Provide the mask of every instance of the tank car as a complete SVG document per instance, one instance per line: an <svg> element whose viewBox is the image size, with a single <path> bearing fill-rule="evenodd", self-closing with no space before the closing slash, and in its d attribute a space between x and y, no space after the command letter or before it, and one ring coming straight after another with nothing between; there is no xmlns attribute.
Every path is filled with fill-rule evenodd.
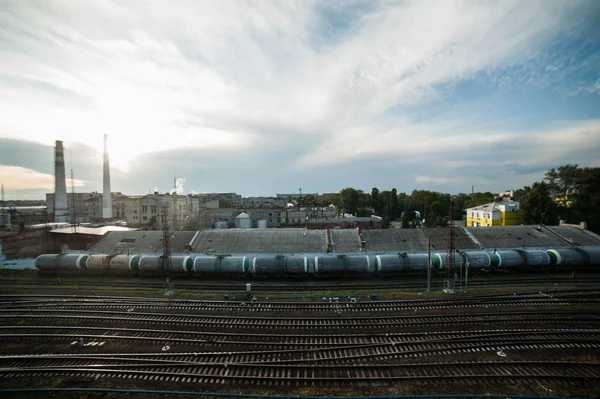
<svg viewBox="0 0 600 399"><path fill-rule="evenodd" d="M543 268L547 267L550 263L550 257L547 252L543 250L531 249L527 249L523 250L517 250L524 256L527 267L532 268Z"/></svg>
<svg viewBox="0 0 600 399"><path fill-rule="evenodd" d="M550 259L550 266L580 266L588 264L587 254L584 252L575 248L558 248L556 249L549 249L546 251Z"/></svg>
<svg viewBox="0 0 600 399"><path fill-rule="evenodd" d="M253 275L261 276L266 275L284 275L286 271L285 259L283 255L261 255L254 257L250 271Z"/></svg>
<svg viewBox="0 0 600 399"><path fill-rule="evenodd" d="M315 256L314 260L314 264L315 274L320 275L341 274L345 272L345 267L344 256L340 255L334 256L331 255L327 256Z"/></svg>
<svg viewBox="0 0 600 399"><path fill-rule="evenodd" d="M104 254L91 254L86 262L86 269L89 271L106 271L108 270L118 272L137 272L138 270L139 256L135 255L120 255L112 256Z"/></svg>
<svg viewBox="0 0 600 399"><path fill-rule="evenodd" d="M403 273L407 271L407 266L405 262L405 258L400 254L396 254L392 255L385 254L383 255L376 255L375 258L376 269L377 273L382 274L394 274Z"/></svg>
<svg viewBox="0 0 600 399"><path fill-rule="evenodd" d="M157 274L163 272L163 257L161 256L151 255L153 256L142 256L139 260L139 272L147 274ZM171 257L171 273L176 274L185 274L193 272L193 259L189 256L180 256L176 255Z"/></svg>
<svg viewBox="0 0 600 399"><path fill-rule="evenodd" d="M218 272L228 274L245 274L249 272L250 267L250 263L248 257L244 256L219 256Z"/></svg>
<svg viewBox="0 0 600 399"><path fill-rule="evenodd" d="M483 251L465 251L463 255L467 258L464 260L469 262L469 269L473 270L476 269L486 269L490 268L491 264L491 260L490 256L487 252Z"/></svg>
<svg viewBox="0 0 600 399"><path fill-rule="evenodd" d="M308 268L309 262L307 256L287 256L284 258L285 262L285 270L288 275L304 275L308 274Z"/></svg>
<svg viewBox="0 0 600 399"><path fill-rule="evenodd" d="M515 250L497 250L489 253L491 267L499 269L521 268L524 264L525 257L522 254Z"/></svg>
<svg viewBox="0 0 600 399"><path fill-rule="evenodd" d="M194 257L193 266L193 272L196 274L212 274L218 272L219 258L212 255L202 255Z"/></svg>
<svg viewBox="0 0 600 399"><path fill-rule="evenodd" d="M85 270L86 266L86 262L88 258L88 254L42 254L36 258L35 263L36 268L41 271L74 271Z"/></svg>

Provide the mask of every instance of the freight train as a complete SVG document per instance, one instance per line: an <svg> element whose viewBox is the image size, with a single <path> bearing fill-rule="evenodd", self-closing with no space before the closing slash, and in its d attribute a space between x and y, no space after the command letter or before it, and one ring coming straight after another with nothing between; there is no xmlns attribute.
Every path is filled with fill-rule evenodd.
<svg viewBox="0 0 600 399"><path fill-rule="evenodd" d="M427 273L428 265L428 254L424 252L382 253L366 253L328 254L235 254L231 255L187 254L175 254L171 256L171 274L197 276L212 275L231 276L240 275L261 277L276 276L370 275L421 274ZM486 249L458 251L454 254L454 269L465 267L474 272L495 270L502 271L519 271L585 267L596 265L600 266L600 247L568 247L566 248L540 249L535 248L486 250ZM65 253L67 254L41 254L34 263L41 272L101 272L147 274L161 274L164 269L164 261L160 254L121 255ZM431 269L433 273L445 271L447 267L447 253L431 252Z"/></svg>

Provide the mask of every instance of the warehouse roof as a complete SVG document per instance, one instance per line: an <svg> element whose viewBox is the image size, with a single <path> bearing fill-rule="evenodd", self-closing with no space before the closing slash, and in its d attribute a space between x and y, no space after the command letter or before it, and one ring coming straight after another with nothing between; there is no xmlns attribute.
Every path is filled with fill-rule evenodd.
<svg viewBox="0 0 600 399"><path fill-rule="evenodd" d="M326 230L284 229L216 229L200 231L192 246L192 251L200 253L294 253L327 252Z"/></svg>
<svg viewBox="0 0 600 399"><path fill-rule="evenodd" d="M171 233L172 253L183 252L187 244L192 245L191 252L201 253L327 253L327 230L283 229L220 229L197 231L180 231ZM600 236L572 227L560 226L496 226L492 227L480 227L454 228L456 249L477 249L476 240L485 248L560 247L575 245L600 245ZM446 240L448 228L432 228L430 229L404 229L364 230L362 233L367 251L387 252L392 251L426 251L429 236L434 250L445 251L447 246ZM92 252L115 253L127 253L162 252L162 231L109 231L91 250ZM360 236L355 229L331 229L332 251L338 253L357 252L361 250Z"/></svg>
<svg viewBox="0 0 600 399"><path fill-rule="evenodd" d="M492 248L544 247L542 248L576 245L599 245L600 241L583 231L574 227L560 226L525 225L521 226L467 227L467 229L481 242L483 247Z"/></svg>
<svg viewBox="0 0 600 399"><path fill-rule="evenodd" d="M116 231L106 234L89 252L113 253L117 254L162 252L163 248L163 235L162 231ZM191 242L196 233L195 231L179 231L170 233L171 237L170 239L172 252L184 252L185 246Z"/></svg>
<svg viewBox="0 0 600 399"><path fill-rule="evenodd" d="M448 228L426 228L422 229L395 229L373 230L366 230L362 232L366 245L367 251L427 251L428 247L428 239L430 236L432 248L438 250L445 250L446 246L446 239L448 232ZM455 242L455 247L459 249L470 249L478 247L474 243L461 228L454 228Z"/></svg>
<svg viewBox="0 0 600 399"><path fill-rule="evenodd" d="M108 232L113 232L117 231L121 232L128 231L137 231L138 229L131 228L119 226L114 226L110 226L92 227L78 226L74 230L72 226L65 227L61 227L50 231L51 233L62 234L77 234L96 235L101 236Z"/></svg>
<svg viewBox="0 0 600 399"><path fill-rule="evenodd" d="M359 252L361 249L361 244L360 237L356 229L334 229L331 230L332 244L332 251L337 253L352 252Z"/></svg>

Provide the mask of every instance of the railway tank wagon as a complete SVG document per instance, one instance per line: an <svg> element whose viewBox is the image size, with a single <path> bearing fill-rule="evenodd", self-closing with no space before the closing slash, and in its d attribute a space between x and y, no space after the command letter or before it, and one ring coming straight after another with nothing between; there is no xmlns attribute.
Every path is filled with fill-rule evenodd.
<svg viewBox="0 0 600 399"><path fill-rule="evenodd" d="M402 253L398 254L391 254L375 255L375 269L378 274L397 274L420 273L426 273L428 266L428 253Z"/></svg>
<svg viewBox="0 0 600 399"><path fill-rule="evenodd" d="M567 266L571 267L582 266L591 266L600 265L600 248L596 247L573 247L571 248L561 248L549 249L545 252L548 254L550 260L549 264L553 267Z"/></svg>
<svg viewBox="0 0 600 399"><path fill-rule="evenodd" d="M314 257L314 269L316 275L333 275L356 274L369 274L375 269L371 267L371 262L368 256L364 255L353 255L339 254L341 255L317 256Z"/></svg>
<svg viewBox="0 0 600 399"><path fill-rule="evenodd" d="M581 266L587 264L586 253L583 252L574 248L559 248L555 249L550 249L546 251L550 259L550 266L554 267L567 266Z"/></svg>
<svg viewBox="0 0 600 399"><path fill-rule="evenodd" d="M384 254L382 255L376 255L375 258L376 270L377 274L396 274L403 273L407 272L405 262L405 258L400 254Z"/></svg>
<svg viewBox="0 0 600 399"><path fill-rule="evenodd" d="M464 260L469 262L469 269L472 270L478 269L481 270L489 269L491 266L491 257L487 252L483 251L464 251L463 254L466 259Z"/></svg>
<svg viewBox="0 0 600 399"><path fill-rule="evenodd" d="M497 269L504 269L521 268L524 264L525 259L523 255L519 252L515 250L499 250L489 253L491 263L491 267Z"/></svg>
<svg viewBox="0 0 600 399"><path fill-rule="evenodd" d="M431 253L432 267L432 271L440 271L438 272L444 271L447 266L447 254L439 252L440 253ZM458 269L464 265L465 259L465 255L460 253L456 253L454 257L453 268Z"/></svg>
<svg viewBox="0 0 600 399"><path fill-rule="evenodd" d="M309 260L307 256L289 256L284 258L285 262L285 270L288 275L299 276L304 276L308 274L309 270Z"/></svg>
<svg viewBox="0 0 600 399"><path fill-rule="evenodd" d="M220 256L218 264L218 272L226 274L247 274L250 269L250 262L248 256Z"/></svg>
<svg viewBox="0 0 600 399"><path fill-rule="evenodd" d="M104 254L91 254L86 262L86 269L88 272L103 271L113 271L117 273L123 272L127 273L132 272L137 272L139 269L139 261L140 257L136 255L120 255L112 256Z"/></svg>
<svg viewBox="0 0 600 399"><path fill-rule="evenodd" d="M163 260L162 256L150 255L145 256L141 256L139 260L139 272L145 274L160 274L163 270ZM184 256L176 255L171 257L171 264L172 266L171 273L176 274L191 274L193 270L193 259L189 256Z"/></svg>
<svg viewBox="0 0 600 399"><path fill-rule="evenodd" d="M194 275L211 274L215 274L218 270L219 258L215 256L207 255L198 256L194 257L193 266L193 271Z"/></svg>
<svg viewBox="0 0 600 399"><path fill-rule="evenodd" d="M337 255L339 256L315 256L314 261L314 269L316 275L328 275L343 274L345 269L344 260L343 256Z"/></svg>
<svg viewBox="0 0 600 399"><path fill-rule="evenodd" d="M286 271L285 258L283 255L278 255L264 256L255 256L252 260L252 264L250 269L250 273L256 276L263 276L284 275Z"/></svg>
<svg viewBox="0 0 600 399"><path fill-rule="evenodd" d="M85 270L87 260L89 256L86 254L42 254L36 258L35 263L36 268L41 271L78 271Z"/></svg>
<svg viewBox="0 0 600 399"><path fill-rule="evenodd" d="M550 263L550 257L547 252L543 250L529 249L519 250L523 255L525 259L526 265L529 268L537 269L538 268L542 269L547 267Z"/></svg>
<svg viewBox="0 0 600 399"><path fill-rule="evenodd" d="M590 265L599 266L600 266L600 248L598 247L581 247L580 250L585 252L588 256L588 261Z"/></svg>

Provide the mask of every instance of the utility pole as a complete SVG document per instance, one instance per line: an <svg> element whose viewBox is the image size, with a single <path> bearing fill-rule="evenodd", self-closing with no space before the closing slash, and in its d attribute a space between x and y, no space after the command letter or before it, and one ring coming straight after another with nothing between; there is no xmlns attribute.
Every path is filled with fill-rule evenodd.
<svg viewBox="0 0 600 399"><path fill-rule="evenodd" d="M465 263L465 293L468 293L468 279L469 265L470 263L468 257Z"/></svg>
<svg viewBox="0 0 600 399"><path fill-rule="evenodd" d="M454 235L453 212L453 202L451 199L450 203L448 220L447 241L446 269L446 274L444 284L444 292L450 294L455 293L455 285L456 279L454 274L455 252L455 239Z"/></svg>
<svg viewBox="0 0 600 399"><path fill-rule="evenodd" d="M428 236L428 256L427 277L427 294L429 297L431 290L431 238L432 237Z"/></svg>
<svg viewBox="0 0 600 399"><path fill-rule="evenodd" d="M72 198L71 205L72 223L72 227L73 235L77 233L76 221L75 202L75 187L74 180L73 169L71 166L71 172Z"/></svg>
<svg viewBox="0 0 600 399"><path fill-rule="evenodd" d="M171 280L172 270L171 252L170 235L168 223L168 218L167 213L169 208L165 206L163 216L163 243L162 266L162 275L166 277L165 284L165 295L169 296L173 295L174 291L174 285Z"/></svg>
<svg viewBox="0 0 600 399"><path fill-rule="evenodd" d="M302 190L300 187L299 192L299 205L301 208L302 204Z"/></svg>

